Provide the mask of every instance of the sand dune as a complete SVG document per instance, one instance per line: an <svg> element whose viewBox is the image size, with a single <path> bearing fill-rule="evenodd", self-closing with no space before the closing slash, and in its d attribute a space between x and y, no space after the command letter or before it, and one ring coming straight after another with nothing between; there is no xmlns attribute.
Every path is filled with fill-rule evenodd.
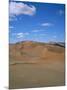
<svg viewBox="0 0 67 90"><path fill-rule="evenodd" d="M10 45L9 50L10 54L9 55L10 63L9 61L10 65L10 88L23 88L32 87L47 86L51 86L64 85L64 68L65 52L65 48L58 45L47 43L43 43L28 41L24 41L26 42L22 42Z"/></svg>

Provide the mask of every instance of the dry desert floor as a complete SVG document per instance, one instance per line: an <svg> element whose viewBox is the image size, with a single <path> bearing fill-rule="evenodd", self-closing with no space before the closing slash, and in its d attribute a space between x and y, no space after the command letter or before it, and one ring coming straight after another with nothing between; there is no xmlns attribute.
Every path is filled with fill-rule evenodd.
<svg viewBox="0 0 67 90"><path fill-rule="evenodd" d="M10 49L9 49L10 54L9 59L10 60L9 63L9 88L13 90L13 89L26 88L42 87L57 86L61 86L65 85L65 69L64 71L65 67L65 48L57 45L47 44L32 42L20 42L22 43L13 44L15 45L10 45Z"/></svg>

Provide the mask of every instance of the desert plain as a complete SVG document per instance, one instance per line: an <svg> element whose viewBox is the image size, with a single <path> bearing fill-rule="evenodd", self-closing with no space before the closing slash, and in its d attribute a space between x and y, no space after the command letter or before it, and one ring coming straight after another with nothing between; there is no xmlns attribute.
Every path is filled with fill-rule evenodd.
<svg viewBox="0 0 67 90"><path fill-rule="evenodd" d="M12 89L30 88L43 87L59 86L64 86L65 84L65 47L61 45L54 43L44 43L29 41L22 41L24 42L20 42L15 44L10 44L9 47L9 88Z"/></svg>

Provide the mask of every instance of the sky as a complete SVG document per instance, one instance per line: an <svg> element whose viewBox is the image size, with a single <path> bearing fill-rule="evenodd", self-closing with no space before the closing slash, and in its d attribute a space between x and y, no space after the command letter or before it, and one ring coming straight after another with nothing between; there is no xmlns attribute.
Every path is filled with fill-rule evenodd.
<svg viewBox="0 0 67 90"><path fill-rule="evenodd" d="M14 43L22 41L30 41L45 42L64 42L65 40L65 5L63 4L58 4L44 3L28 2L17 1L13 1L11 0L9 3L9 43Z"/></svg>

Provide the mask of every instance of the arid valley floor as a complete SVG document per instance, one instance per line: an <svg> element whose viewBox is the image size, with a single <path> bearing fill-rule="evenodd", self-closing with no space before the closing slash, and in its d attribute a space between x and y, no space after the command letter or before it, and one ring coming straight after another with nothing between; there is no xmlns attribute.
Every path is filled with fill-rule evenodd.
<svg viewBox="0 0 67 90"><path fill-rule="evenodd" d="M65 48L59 45L47 43L43 43L28 41L24 41L26 42L22 42L14 44L10 44L9 47L9 88L11 89L26 88L42 87L55 86L61 86L65 85L65 69L64 71L65 67Z"/></svg>

